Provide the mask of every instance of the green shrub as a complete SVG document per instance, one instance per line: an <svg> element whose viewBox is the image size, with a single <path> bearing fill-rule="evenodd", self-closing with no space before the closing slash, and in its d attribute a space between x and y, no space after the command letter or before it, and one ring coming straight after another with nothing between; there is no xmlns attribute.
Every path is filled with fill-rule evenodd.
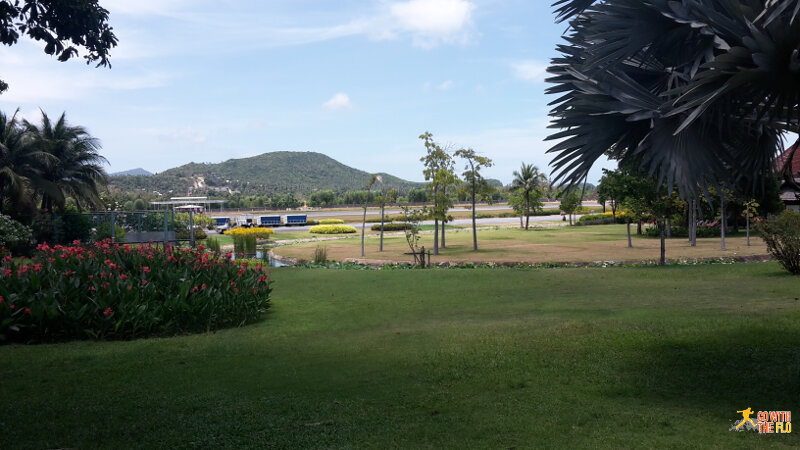
<svg viewBox="0 0 800 450"><path fill-rule="evenodd" d="M497 217L493 214L485 213L476 213L476 219L480 219L491 218Z"/></svg>
<svg viewBox="0 0 800 450"><path fill-rule="evenodd" d="M190 230L179 230L175 232L176 239L183 240L187 240L191 239ZM194 233L194 237L196 241L206 239L207 235L204 230L199 228L195 228Z"/></svg>
<svg viewBox="0 0 800 450"><path fill-rule="evenodd" d="M107 239L111 239L111 226L110 222L103 222L96 227L93 237L96 242L103 241ZM115 232L115 240L118 242L124 241L126 235L126 231L120 226L115 224L114 228Z"/></svg>
<svg viewBox="0 0 800 450"><path fill-rule="evenodd" d="M780 263L786 270L795 275L800 275L800 213L792 211L785 211L782 213L756 224L756 228L759 233L766 243L769 251Z"/></svg>
<svg viewBox="0 0 800 450"><path fill-rule="evenodd" d="M616 218L612 215L604 214L588 214L580 217L576 225L596 225L615 224L619 224L626 223L625 218L621 215L617 215Z"/></svg>
<svg viewBox="0 0 800 450"><path fill-rule="evenodd" d="M411 225L406 223L400 222L396 222L394 223L387 223L383 226L384 231L404 231ZM380 231L381 227L379 223L371 227L371 231Z"/></svg>
<svg viewBox="0 0 800 450"><path fill-rule="evenodd" d="M720 226L709 227L699 226L697 228L697 238L704 238L721 237L721 230ZM682 237L688 238L689 235L687 227L683 226L673 226L670 228L671 236L675 238ZM651 227L647 227L644 231L645 236L658 238L660 237L658 229L655 225Z"/></svg>
<svg viewBox="0 0 800 450"><path fill-rule="evenodd" d="M221 252L221 245L219 239L212 237L206 239L206 245L208 249L214 252L219 253Z"/></svg>
<svg viewBox="0 0 800 450"><path fill-rule="evenodd" d="M0 261L0 342L42 342L78 339L128 339L206 331L251 323L259 319L269 306L270 287L264 268L232 263L229 255L221 256L205 252L201 246L195 251L170 247L165 249L147 245L133 247L103 241L92 245L67 247L40 245L31 259L5 258Z"/></svg>
<svg viewBox="0 0 800 450"><path fill-rule="evenodd" d="M257 240L255 235L251 234L238 234L233 236L234 246L234 253L238 255L240 254L249 255L255 255L257 246Z"/></svg>
<svg viewBox="0 0 800 450"><path fill-rule="evenodd" d="M310 228L308 232L315 234L342 234L355 233L358 231L355 227L343 225L318 225Z"/></svg>
<svg viewBox="0 0 800 450"><path fill-rule="evenodd" d="M316 246L313 259L314 264L322 264L326 263L328 259L327 254L327 248L322 246Z"/></svg>
<svg viewBox="0 0 800 450"><path fill-rule="evenodd" d="M321 219L317 221L317 224L323 225L338 224L343 224L345 220L337 219Z"/></svg>
<svg viewBox="0 0 800 450"><path fill-rule="evenodd" d="M6 215L0 214L0 247L5 247L12 250L20 246L24 246L28 244L32 235L32 230L19 222Z"/></svg>

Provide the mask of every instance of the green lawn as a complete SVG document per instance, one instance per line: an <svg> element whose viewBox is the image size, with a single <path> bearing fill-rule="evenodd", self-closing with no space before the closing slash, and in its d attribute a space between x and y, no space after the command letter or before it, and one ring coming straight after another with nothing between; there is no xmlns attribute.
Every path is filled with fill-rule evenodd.
<svg viewBox="0 0 800 450"><path fill-rule="evenodd" d="M275 269L274 304L263 323L204 335L122 342L84 342L53 345L0 347L0 448L633 448L798 448L799 434L772 436L727 431L740 409L800 411L800 279L786 274L774 263L661 268L420 270L370 271Z"/></svg>

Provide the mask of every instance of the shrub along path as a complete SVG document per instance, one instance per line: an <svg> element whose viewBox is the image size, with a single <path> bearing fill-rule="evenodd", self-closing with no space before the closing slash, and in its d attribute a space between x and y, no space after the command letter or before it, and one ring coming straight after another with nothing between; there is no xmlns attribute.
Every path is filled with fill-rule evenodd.
<svg viewBox="0 0 800 450"><path fill-rule="evenodd" d="M798 448L800 433L768 436L727 431L743 410L798 410L800 365L800 281L772 263L659 268L379 270L274 269L273 306L264 322L210 334L126 342L78 342L56 345L0 347L0 448L587 448Z"/></svg>

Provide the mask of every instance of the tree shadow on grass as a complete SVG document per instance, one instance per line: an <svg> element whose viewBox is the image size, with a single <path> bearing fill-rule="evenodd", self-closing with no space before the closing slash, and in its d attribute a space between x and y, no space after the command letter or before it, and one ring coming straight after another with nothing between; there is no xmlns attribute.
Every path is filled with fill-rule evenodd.
<svg viewBox="0 0 800 450"><path fill-rule="evenodd" d="M653 345L645 346L634 352L636 356L620 363L618 382L606 386L603 393L612 396L631 395L644 400L708 410L729 411L734 417L737 410L750 406L755 410L797 410L800 393L800 332L750 326L736 331L669 341L662 340Z"/></svg>

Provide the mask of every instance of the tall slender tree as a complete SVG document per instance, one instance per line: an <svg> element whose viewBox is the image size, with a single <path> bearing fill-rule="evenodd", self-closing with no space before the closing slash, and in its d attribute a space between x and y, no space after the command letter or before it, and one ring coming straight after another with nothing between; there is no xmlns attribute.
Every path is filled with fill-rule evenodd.
<svg viewBox="0 0 800 450"><path fill-rule="evenodd" d="M478 251L476 216L476 197L480 192L489 193L490 187L479 171L485 167L490 167L494 164L488 157L480 156L472 149L460 149L455 152L455 156L460 157L466 160L465 172L462 174L466 183L470 186L470 193L472 208L473 247L474 251Z"/></svg>
<svg viewBox="0 0 800 450"><path fill-rule="evenodd" d="M447 219L447 211L452 204L446 194L446 187L455 184L455 175L453 171L453 164L451 156L433 140L433 135L427 131L418 137L424 142L427 154L420 159L425 168L423 172L425 179L428 183L426 187L433 197L433 206L431 213L434 220L434 254L439 255L439 222Z"/></svg>
<svg viewBox="0 0 800 450"><path fill-rule="evenodd" d="M365 236L366 220L366 216L371 189L379 178L378 175L373 174L367 182L365 186L366 190L363 206L363 211L361 241L361 256L364 257L365 255Z"/></svg>

